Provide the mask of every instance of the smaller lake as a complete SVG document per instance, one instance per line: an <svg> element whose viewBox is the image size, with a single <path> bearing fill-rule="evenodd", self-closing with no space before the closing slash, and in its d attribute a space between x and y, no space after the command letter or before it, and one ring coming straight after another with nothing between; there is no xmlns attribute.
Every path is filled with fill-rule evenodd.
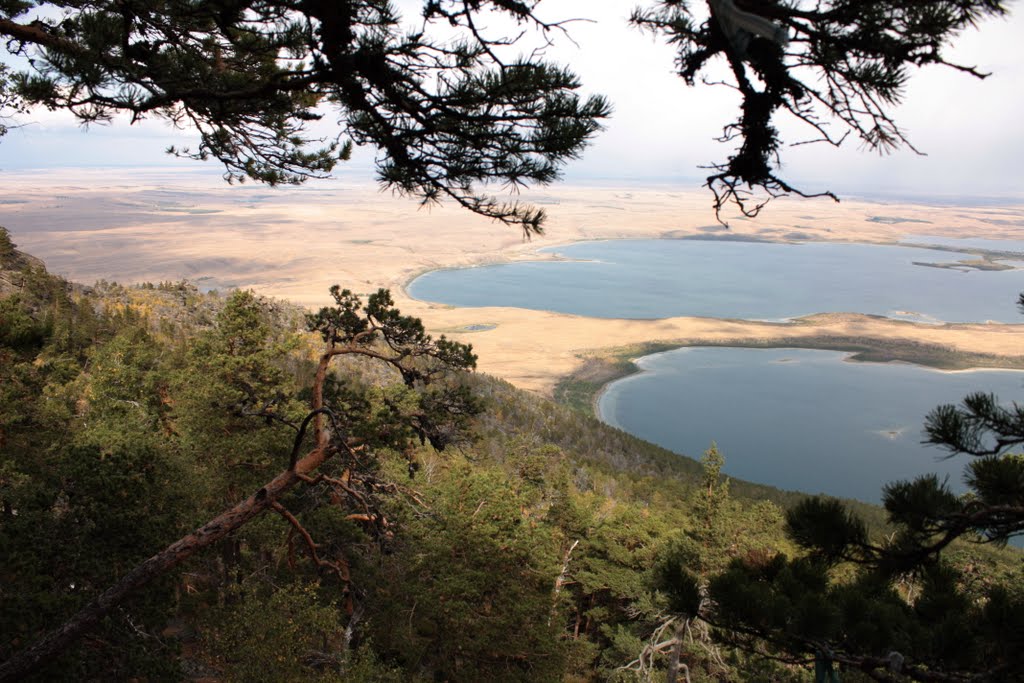
<svg viewBox="0 0 1024 683"><path fill-rule="evenodd" d="M931 472L947 475L955 491L963 491L962 475L968 456L945 459L946 450L922 444L924 416L940 403L959 403L966 394L976 391L994 392L1006 403L1019 399L1024 391L1024 372L1004 371L941 372L912 365L845 362L842 352L788 349L688 348L647 356L637 362L644 371L610 384L598 402L602 420L663 447L698 459L713 440L724 454L726 474L783 488L879 502L883 484Z"/></svg>
<svg viewBox="0 0 1024 683"><path fill-rule="evenodd" d="M954 269L914 265L957 262L970 256L954 252L895 246L816 242L793 244L698 240L618 240L580 243L543 251L558 253L570 260L516 263L482 267L434 271L415 279L408 287L409 294L418 299L465 307L506 306L607 318L647 319L686 316L764 320L780 320L824 312L854 312L923 321L979 322L988 320L1015 323L1023 321L1015 303L1019 292L1024 291L1024 270L986 271Z"/></svg>

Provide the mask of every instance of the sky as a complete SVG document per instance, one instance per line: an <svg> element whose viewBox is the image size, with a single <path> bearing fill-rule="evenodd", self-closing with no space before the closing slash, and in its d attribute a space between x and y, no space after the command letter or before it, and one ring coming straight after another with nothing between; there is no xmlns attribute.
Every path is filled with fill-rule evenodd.
<svg viewBox="0 0 1024 683"><path fill-rule="evenodd" d="M854 139L838 150L826 145L807 145L784 150L782 176L806 191L834 190L842 196L945 197L1024 197L1024 124L1024 40L1024 10L1016 16L988 21L979 30L962 34L946 55L993 74L983 81L948 68L932 67L913 73L904 101L894 116L924 157L905 149L885 157L863 150ZM705 173L699 166L726 160L730 148L714 141L723 125L733 120L737 99L729 88L709 86L688 87L673 72L673 50L662 41L628 26L626 20L635 3L616 0L544 0L539 9L543 18L587 18L569 26L573 42L563 39L547 52L550 59L569 64L581 77L585 92L606 94L614 105L613 117L580 159L566 168L565 180L671 184L681 189L698 188ZM64 113L36 111L21 119L26 124L0 139L0 170L54 167L165 167L187 169L200 163L168 157L163 150L170 145L188 144L192 136L153 119L130 127L124 122L84 129ZM338 173L372 182L373 150L363 149ZM802 140L808 136L782 121L781 127L786 141ZM411 17L422 3L418 0L400 0L396 4ZM219 166L206 164L211 174L219 173Z"/></svg>

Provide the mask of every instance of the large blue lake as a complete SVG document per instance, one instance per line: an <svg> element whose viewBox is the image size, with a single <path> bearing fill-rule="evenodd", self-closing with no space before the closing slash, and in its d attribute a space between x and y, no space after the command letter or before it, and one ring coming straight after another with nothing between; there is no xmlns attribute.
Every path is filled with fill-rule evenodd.
<svg viewBox="0 0 1024 683"><path fill-rule="evenodd" d="M791 349L688 348L643 357L638 362L643 371L608 385L598 403L602 420L669 449L697 458L714 440L726 458L725 471L733 476L780 487L878 502L883 483L931 472L947 475L955 489L963 491L962 474L967 456L945 459L946 452L934 446L922 446L924 416L939 403L958 403L968 393L980 390L995 393L1007 402L1024 395L1024 371L984 371L947 373L912 365L847 362L841 352Z"/></svg>
<svg viewBox="0 0 1024 683"><path fill-rule="evenodd" d="M508 306L609 318L659 318L681 316L778 320L822 312L857 312L926 321L972 322L989 320L1014 323L1023 320L1015 305L1017 293L1024 290L1024 268L997 272L943 268L915 264L949 264L971 257L961 253L909 247L834 243L783 244L697 240L620 240L582 243L550 249L568 260L518 263L431 272L414 280L407 289L414 298L465 307Z"/></svg>

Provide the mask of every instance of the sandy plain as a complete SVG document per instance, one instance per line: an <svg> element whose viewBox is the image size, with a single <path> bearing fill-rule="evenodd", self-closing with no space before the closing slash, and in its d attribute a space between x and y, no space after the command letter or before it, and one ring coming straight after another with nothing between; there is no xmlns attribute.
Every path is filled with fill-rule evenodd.
<svg viewBox="0 0 1024 683"><path fill-rule="evenodd" d="M403 289L417 274L438 268L553 258L538 249L583 240L635 238L673 238L724 233L712 215L709 193L694 186L629 187L622 184L561 185L519 197L548 209L547 234L526 241L520 233L449 206L420 208L417 201L380 192L370 181L342 178L295 187L228 186L210 172L183 171L67 170L0 172L0 224L8 228L19 248L43 259L51 271L85 284L104 279L127 283L186 279L210 288L244 287L313 308L329 303L328 288L335 282L361 293L390 287L402 311L422 317L429 330L472 344L480 357L479 370L504 378L519 387L550 396L558 380L580 367L584 358L626 346L655 342L689 344L699 341L795 345L811 340L855 338L902 342L915 341L959 351L995 355L1019 362L1024 354L1024 324L924 325L852 314L817 315L786 324L681 317L656 320L610 320L509 308L458 308L410 299ZM729 235L767 240L895 243L909 235L1024 240L1024 203L988 202L971 205L780 199L755 220L730 220Z"/></svg>

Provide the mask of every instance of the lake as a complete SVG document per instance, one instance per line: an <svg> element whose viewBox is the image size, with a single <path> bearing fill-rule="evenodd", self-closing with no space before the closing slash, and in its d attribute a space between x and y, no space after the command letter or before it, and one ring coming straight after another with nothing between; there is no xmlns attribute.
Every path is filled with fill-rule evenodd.
<svg viewBox="0 0 1024 683"><path fill-rule="evenodd" d="M928 472L947 474L955 490L963 491L962 474L967 455L944 460L946 450L922 445L924 416L939 403L957 403L968 393L981 390L998 394L1004 401L1019 400L1024 389L1024 371L942 372L912 365L848 362L842 352L792 349L686 348L648 356L637 361L643 371L610 384L599 399L599 414L604 421L674 451L696 458L715 440L725 457L725 472L736 477L785 488L879 502L883 483Z"/></svg>
<svg viewBox="0 0 1024 683"><path fill-rule="evenodd" d="M914 264L949 264L973 257L960 253L911 247L837 243L778 244L713 240L618 240L581 243L544 250L561 255L566 260L516 263L430 272L415 279L407 289L414 298L464 307L508 306L607 318L651 319L679 316L779 320L823 312L855 312L928 322L1023 321L1015 304L1018 292L1024 291L1024 270L985 271L926 266Z"/></svg>

